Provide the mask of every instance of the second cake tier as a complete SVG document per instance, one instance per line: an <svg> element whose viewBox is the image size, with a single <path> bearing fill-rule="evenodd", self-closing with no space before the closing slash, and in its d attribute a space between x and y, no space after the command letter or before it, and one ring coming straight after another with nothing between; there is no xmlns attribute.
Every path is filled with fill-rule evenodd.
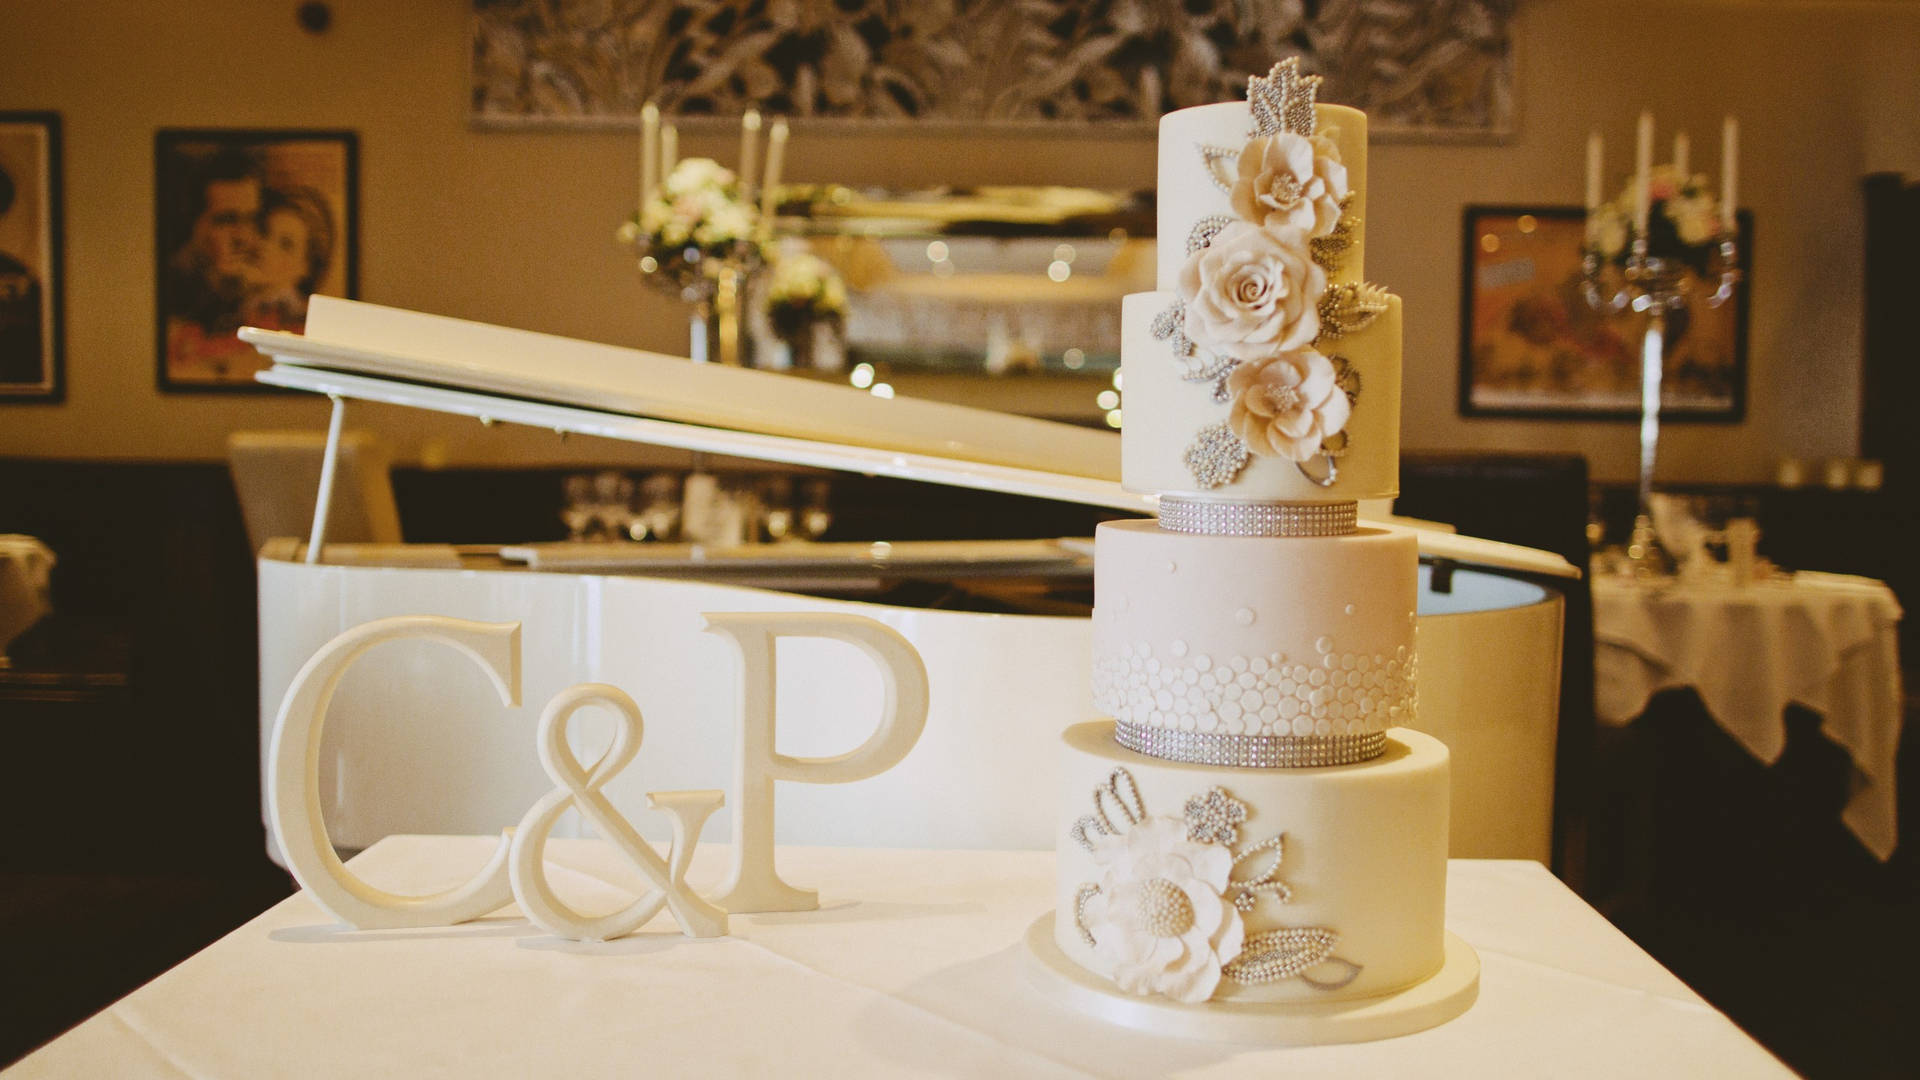
<svg viewBox="0 0 1920 1080"><path fill-rule="evenodd" d="M1246 736L1359 739L1412 723L1414 712L1414 620L1418 586L1417 544L1411 535L1366 527L1350 535L1322 538L1278 538L1199 535L1166 531L1151 520L1102 523L1096 533L1093 696L1096 709L1138 733L1148 730L1195 745Z"/></svg>
<svg viewBox="0 0 1920 1080"><path fill-rule="evenodd" d="M1125 424L1122 430L1122 483L1131 492L1238 501L1340 502L1393 497L1398 490L1402 331L1400 298L1389 297L1389 308L1366 329L1325 344L1323 353L1310 351L1241 364L1235 377L1216 376L1206 356L1184 361L1156 330L1156 319L1179 303L1175 292L1133 293L1123 299L1122 348ZM1321 396L1304 404L1314 406L1335 393L1347 399L1339 411L1337 475L1325 484L1326 464L1316 458L1302 463L1278 453L1293 422L1320 422L1319 410L1284 410L1256 422L1261 412L1276 413L1272 405L1259 405L1254 398L1273 399L1276 381ZM1207 449L1215 442L1224 442L1241 463L1225 465ZM1249 436L1263 448L1250 451Z"/></svg>

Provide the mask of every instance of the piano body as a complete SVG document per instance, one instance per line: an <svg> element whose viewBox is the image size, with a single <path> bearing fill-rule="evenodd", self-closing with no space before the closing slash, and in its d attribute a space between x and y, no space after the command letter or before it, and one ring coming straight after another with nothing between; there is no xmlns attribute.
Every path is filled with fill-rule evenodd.
<svg viewBox="0 0 1920 1080"><path fill-rule="evenodd" d="M322 806L336 844L357 849L395 832L490 833L510 824L551 785L532 750L538 712L553 693L578 682L611 682L633 695L646 715L645 742L635 763L608 785L608 796L650 836L665 838L665 823L646 811L644 791L727 786L739 673L726 642L702 631L702 612L828 610L873 616L908 637L925 659L934 702L916 749L889 773L845 786L779 785L779 842L935 848L1050 848L1057 732L1089 715L1090 620L1082 614L1020 614L915 608L860 598L846 582L923 574L1090 578L1090 545L1047 541L930 545L827 545L804 565L699 566L690 562L588 569L565 553L425 545L355 547L323 543L333 460L329 453L311 536L270 542L259 555L262 755L280 700L298 667L332 636L374 618L417 613L522 623L523 703L502 707L483 675L455 650L425 641L379 646L346 674L327 720L322 769ZM1117 435L937 403L879 399L851 389L316 296L304 336L248 329L241 335L276 361L261 381L331 396L336 440L348 401L368 400L692 450L1035 495L1151 515L1154 503L1119 488ZM1423 567L1419 623L1420 726L1454 750L1453 854L1548 859L1561 635L1559 594L1498 570L1570 576L1574 570L1555 555L1433 531L1418 532L1423 553L1453 562L1448 592L1435 592ZM879 679L849 645L784 641L778 654L779 750L800 756L839 753L863 740L879 710ZM604 747L611 720L573 725L574 752L589 761ZM725 835L724 808L706 835Z"/></svg>

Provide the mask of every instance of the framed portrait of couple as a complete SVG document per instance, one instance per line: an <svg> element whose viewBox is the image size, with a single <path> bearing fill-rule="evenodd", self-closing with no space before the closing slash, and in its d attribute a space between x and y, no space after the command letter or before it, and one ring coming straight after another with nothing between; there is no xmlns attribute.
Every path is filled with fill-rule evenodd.
<svg viewBox="0 0 1920 1080"><path fill-rule="evenodd" d="M156 258L156 330L159 387L167 391L270 391L253 377L270 363L236 335L241 326L303 331L309 297L317 293L351 298L357 296L357 139L351 131L160 130L155 142Z"/></svg>
<svg viewBox="0 0 1920 1080"><path fill-rule="evenodd" d="M56 113L0 111L0 403L61 401L64 394L63 363L61 172L60 118Z"/></svg>

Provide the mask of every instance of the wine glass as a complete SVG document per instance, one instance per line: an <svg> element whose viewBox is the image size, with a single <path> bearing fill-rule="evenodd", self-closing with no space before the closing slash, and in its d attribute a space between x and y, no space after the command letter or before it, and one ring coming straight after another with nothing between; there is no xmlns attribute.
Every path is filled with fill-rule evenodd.
<svg viewBox="0 0 1920 1080"><path fill-rule="evenodd" d="M584 473L566 476L563 482L563 506L559 515L568 532L568 540L576 542L584 540L596 517L592 504L593 494L591 478Z"/></svg>
<svg viewBox="0 0 1920 1080"><path fill-rule="evenodd" d="M799 515L800 533L808 541L816 541L827 532L832 522L832 515L829 504L830 484L824 477L807 481L803 487L803 506Z"/></svg>

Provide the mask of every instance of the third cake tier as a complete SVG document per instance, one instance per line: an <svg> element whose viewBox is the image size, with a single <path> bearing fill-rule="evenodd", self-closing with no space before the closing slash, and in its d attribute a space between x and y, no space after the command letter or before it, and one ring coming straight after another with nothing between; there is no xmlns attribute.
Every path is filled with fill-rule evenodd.
<svg viewBox="0 0 1920 1080"><path fill-rule="evenodd" d="M1417 542L1408 534L1369 528L1336 537L1272 539L1169 532L1150 520L1102 523L1096 533L1093 690L1096 709L1116 720L1122 742L1157 756L1224 764L1324 764L1365 759L1389 727L1411 724L1414 710L1414 616L1417 599Z"/></svg>

